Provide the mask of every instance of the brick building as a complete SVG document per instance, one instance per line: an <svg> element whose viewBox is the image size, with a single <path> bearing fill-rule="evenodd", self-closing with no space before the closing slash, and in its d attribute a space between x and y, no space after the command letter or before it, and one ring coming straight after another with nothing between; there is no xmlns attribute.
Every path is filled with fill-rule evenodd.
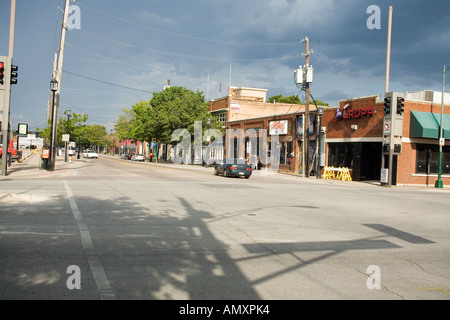
<svg viewBox="0 0 450 320"><path fill-rule="evenodd" d="M299 130L299 123L302 123L303 116L305 109L304 105L281 103L272 103L267 101L266 94L267 90L254 88L234 88L230 87L228 96L210 101L210 113L220 119L224 124L223 128L232 130L240 129L245 132L250 129L256 130L257 137L260 137L261 129L267 130L268 135L265 140L266 144L262 148L264 153L270 155L272 151L271 146L270 130L277 126L282 131L279 135L279 144L275 146L280 154L280 172L302 173L301 162L302 134ZM253 144L249 137L245 137L235 142L236 150L232 156L234 158L244 158L249 154L259 157L260 146ZM317 110L312 105L310 127L311 148L310 154L314 154L316 131L315 122Z"/></svg>
<svg viewBox="0 0 450 320"><path fill-rule="evenodd" d="M384 100L377 95L339 101L339 107L326 107L322 119L322 127L324 146L316 149L317 113L313 104L310 108L311 117L310 126L310 161L314 163L315 157L321 154L321 166L348 167L355 182L367 180L380 181L383 155ZM428 91L406 93L400 156L394 156L393 175L393 184L404 185L434 185L438 175L439 142L438 137L441 110L440 93ZM282 124L284 131L279 134L280 172L302 173L301 153L303 140L302 125L305 107L300 105L273 104L265 102L265 97L251 97L251 90L246 92L247 96L241 96L231 89L228 96L210 103L210 113L224 120L224 128L231 129L253 130L267 129L268 134L263 151L270 151L270 129L273 124ZM445 142L442 155L442 179L445 185L450 184L450 142ZM450 98L446 94L444 112L444 139L450 139ZM240 141L240 157L244 154L257 152L257 146L252 146L247 136Z"/></svg>

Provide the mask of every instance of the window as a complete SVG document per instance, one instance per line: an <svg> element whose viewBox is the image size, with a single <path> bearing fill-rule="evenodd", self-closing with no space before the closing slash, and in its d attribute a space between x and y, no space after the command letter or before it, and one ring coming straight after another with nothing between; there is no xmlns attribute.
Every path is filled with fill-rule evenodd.
<svg viewBox="0 0 450 320"><path fill-rule="evenodd" d="M329 143L329 147L328 166L337 167L346 167L352 169L353 167L353 143Z"/></svg>
<svg viewBox="0 0 450 320"><path fill-rule="evenodd" d="M438 174L439 168L439 146L435 145L416 144L416 174ZM442 157L441 174L450 174L450 147L444 146L442 152Z"/></svg>
<svg viewBox="0 0 450 320"><path fill-rule="evenodd" d="M226 123L226 112L221 112L223 113L219 113L215 115L218 120L222 122L223 125L227 124Z"/></svg>
<svg viewBox="0 0 450 320"><path fill-rule="evenodd" d="M284 142L280 142L279 146L280 150L280 164L283 165L290 165L293 160L294 155L293 153L292 142L290 141L282 141Z"/></svg>

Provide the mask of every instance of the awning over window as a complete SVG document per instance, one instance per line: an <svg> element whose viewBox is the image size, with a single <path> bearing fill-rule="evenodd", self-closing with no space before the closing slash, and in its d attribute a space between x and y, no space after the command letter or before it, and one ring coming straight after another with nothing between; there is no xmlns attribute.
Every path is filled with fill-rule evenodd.
<svg viewBox="0 0 450 320"><path fill-rule="evenodd" d="M439 136L441 113L432 113L415 111L411 111L410 132L410 138L427 138L438 139ZM450 114L444 114L443 118L444 138L446 139L450 139Z"/></svg>

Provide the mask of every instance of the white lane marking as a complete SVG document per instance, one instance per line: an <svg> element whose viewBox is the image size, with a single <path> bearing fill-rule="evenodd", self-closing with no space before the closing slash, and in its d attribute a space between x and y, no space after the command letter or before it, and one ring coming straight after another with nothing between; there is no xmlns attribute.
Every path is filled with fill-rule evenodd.
<svg viewBox="0 0 450 320"><path fill-rule="evenodd" d="M82 243L83 248L86 255L92 273L98 289L102 300L109 300L116 299L115 295L106 276L103 266L99 258L94 249L91 236L88 228L83 219L81 212L80 212L74 197L71 189L67 181L63 181L68 197L71 209L76 222L80 232Z"/></svg>
<svg viewBox="0 0 450 320"><path fill-rule="evenodd" d="M0 231L0 234L11 235L34 235L53 236L75 236L75 234L61 233L51 233L35 232L17 231Z"/></svg>

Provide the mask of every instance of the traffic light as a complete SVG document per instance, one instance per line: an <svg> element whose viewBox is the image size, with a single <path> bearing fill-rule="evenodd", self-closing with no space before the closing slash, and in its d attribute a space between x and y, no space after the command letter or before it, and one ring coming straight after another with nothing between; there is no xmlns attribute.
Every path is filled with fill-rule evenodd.
<svg viewBox="0 0 450 320"><path fill-rule="evenodd" d="M5 66L4 62L0 62L0 85L3 85L4 83L4 76Z"/></svg>
<svg viewBox="0 0 450 320"><path fill-rule="evenodd" d="M385 115L389 115L391 112L391 104L392 98L390 97L386 97L384 100L384 113Z"/></svg>
<svg viewBox="0 0 450 320"><path fill-rule="evenodd" d="M397 114L402 115L404 111L404 100L405 102L404 98L400 97L398 97L397 100Z"/></svg>
<svg viewBox="0 0 450 320"><path fill-rule="evenodd" d="M18 80L17 82L18 72L18 66L14 65L11 65L11 79L10 83L13 84L17 84Z"/></svg>

